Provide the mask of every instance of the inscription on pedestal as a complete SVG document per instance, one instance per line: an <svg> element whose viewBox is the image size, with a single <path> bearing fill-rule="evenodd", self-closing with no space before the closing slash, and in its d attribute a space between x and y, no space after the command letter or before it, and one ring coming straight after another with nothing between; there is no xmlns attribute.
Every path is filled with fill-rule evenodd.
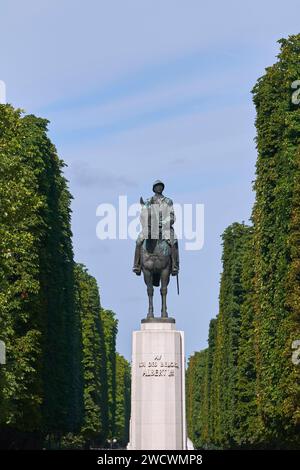
<svg viewBox="0 0 300 470"><path fill-rule="evenodd" d="M161 354L157 354L153 356L153 360L143 361L139 362L138 366L142 373L142 377L175 377L175 372L179 367L178 362L174 360L175 361L164 360Z"/></svg>

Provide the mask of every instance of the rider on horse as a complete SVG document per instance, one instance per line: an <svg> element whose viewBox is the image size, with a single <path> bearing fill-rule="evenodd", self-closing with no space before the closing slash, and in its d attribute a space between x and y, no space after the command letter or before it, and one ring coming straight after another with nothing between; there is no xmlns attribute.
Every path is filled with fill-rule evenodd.
<svg viewBox="0 0 300 470"><path fill-rule="evenodd" d="M171 272L173 276L177 275L179 270L179 263L178 242L174 230L173 225L175 221L175 216L173 206L173 200L163 195L164 183L157 179L153 184L153 189L154 195L146 200L144 204L144 208L149 209L155 209L154 212L159 215L159 230L165 240L167 241L171 248L172 267ZM141 247L144 241L147 237L145 227L144 225L136 241L133 271L139 276L141 273Z"/></svg>

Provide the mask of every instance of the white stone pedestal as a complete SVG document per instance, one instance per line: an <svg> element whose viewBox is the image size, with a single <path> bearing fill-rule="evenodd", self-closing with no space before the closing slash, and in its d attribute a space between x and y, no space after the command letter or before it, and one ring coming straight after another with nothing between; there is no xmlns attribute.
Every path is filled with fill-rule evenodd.
<svg viewBox="0 0 300 470"><path fill-rule="evenodd" d="M182 331L176 331L174 323L157 320L156 321L141 323L141 331L134 331L132 339L131 419L130 424L130 441L127 448L131 450L183 450L187 448L185 401L185 369L184 346L184 335Z"/></svg>

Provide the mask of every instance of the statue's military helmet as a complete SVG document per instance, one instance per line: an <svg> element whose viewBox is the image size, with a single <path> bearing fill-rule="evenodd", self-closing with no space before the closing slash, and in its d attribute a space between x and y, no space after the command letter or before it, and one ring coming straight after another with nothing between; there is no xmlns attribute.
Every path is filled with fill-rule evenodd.
<svg viewBox="0 0 300 470"><path fill-rule="evenodd" d="M164 183L160 180L155 180L153 184L153 190L154 192L154 188L156 185L160 185L159 184L163 186L163 190L165 186Z"/></svg>

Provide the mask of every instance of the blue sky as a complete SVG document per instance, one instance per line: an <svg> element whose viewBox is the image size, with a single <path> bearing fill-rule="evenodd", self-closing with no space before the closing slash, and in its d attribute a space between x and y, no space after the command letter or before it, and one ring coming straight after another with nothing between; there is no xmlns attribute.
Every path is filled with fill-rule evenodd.
<svg viewBox="0 0 300 470"><path fill-rule="evenodd" d="M253 201L252 182L255 176L255 114L251 96L251 89L266 67L275 62L278 49L277 39L299 32L299 2L291 0L284 1L216 2L165 0L89 0L83 1L55 0L0 0L0 79L6 82L8 102L31 113L46 117L51 121L49 131L61 157L69 164L65 171L74 198L72 227L76 261L85 263L98 282L103 306L114 310L119 320L118 350L130 360L131 331L139 328L139 321L146 313L147 302L145 285L142 280L131 273L134 244L133 240L101 241L96 238L96 207L103 202L116 203L119 195L127 195L130 204L151 194L152 181L159 178L166 182L165 194L178 203L203 203L205 207L205 241L203 249L197 252L181 251L180 296L176 294L175 281L171 280L169 292L169 314L176 317L178 328L185 330L187 355L206 346L209 321L218 313L218 296L221 267L221 234L228 225L235 221L248 221ZM160 295L156 290L155 305L158 314Z"/></svg>

